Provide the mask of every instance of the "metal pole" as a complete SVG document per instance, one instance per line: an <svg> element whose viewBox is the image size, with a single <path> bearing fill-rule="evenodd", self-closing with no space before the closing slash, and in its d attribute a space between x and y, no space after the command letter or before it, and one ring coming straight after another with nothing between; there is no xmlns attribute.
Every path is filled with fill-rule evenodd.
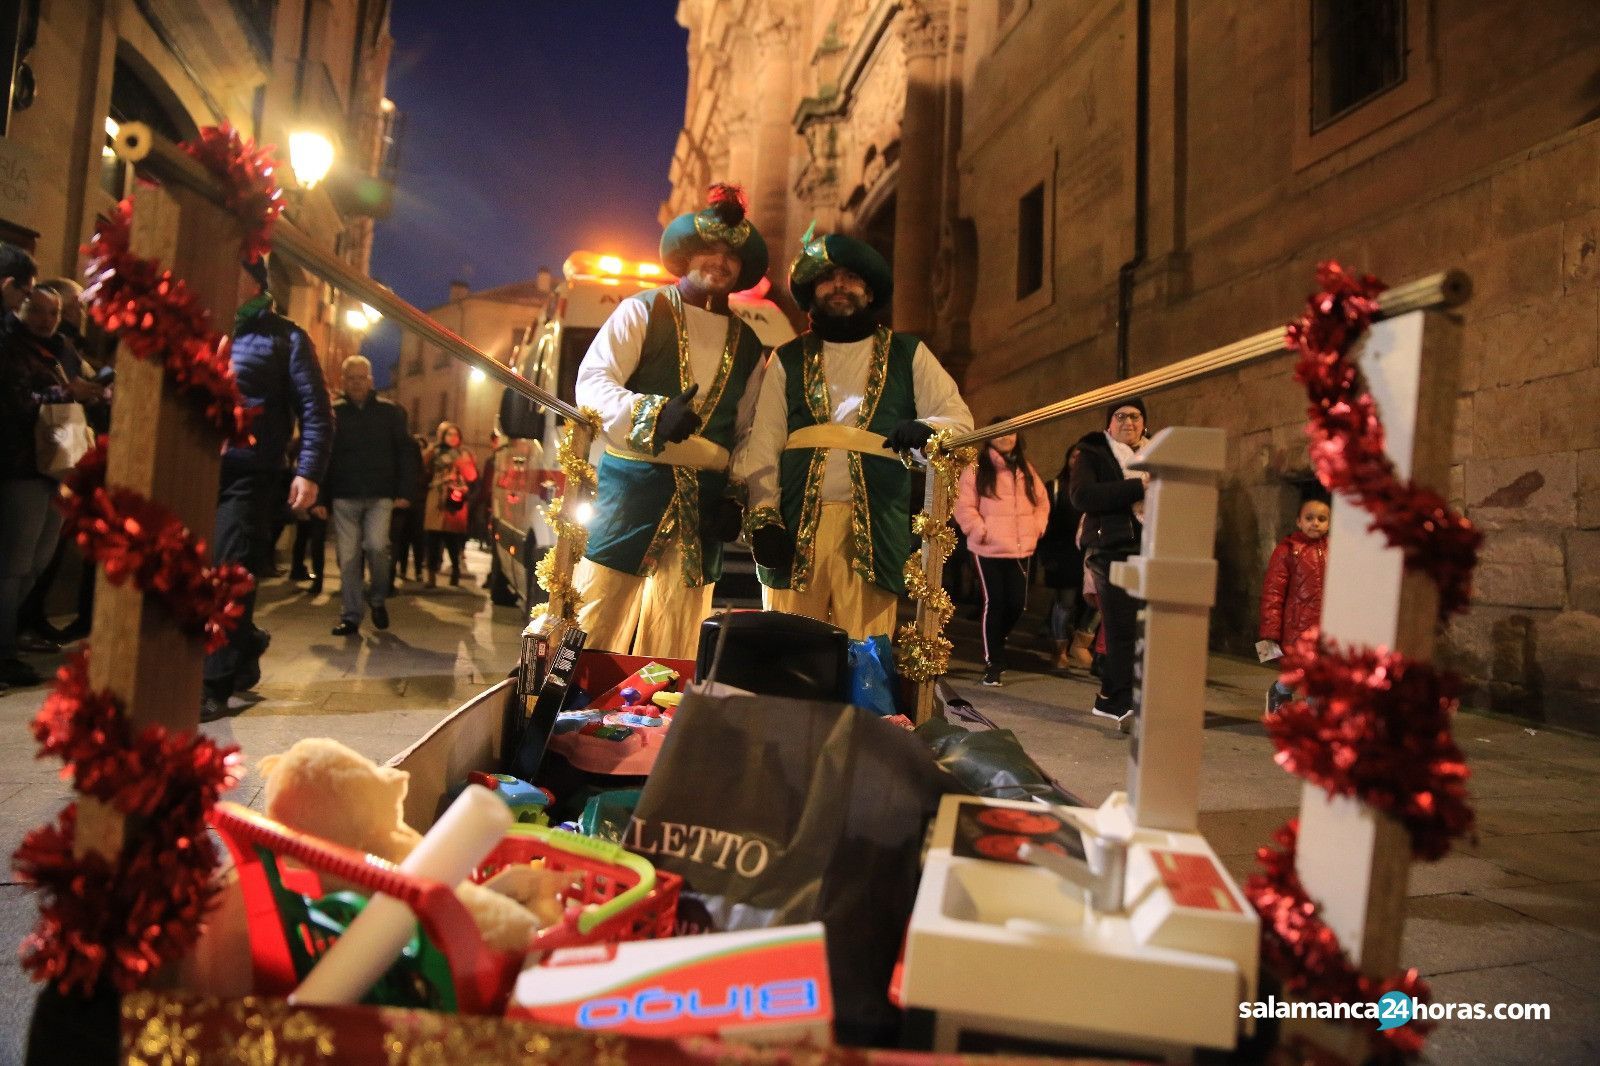
<svg viewBox="0 0 1600 1066"><path fill-rule="evenodd" d="M947 448L970 447L999 436L1014 433L1057 420L1082 411L1104 407L1116 401L1146 395L1285 352L1283 327L1277 327L1222 347L1057 402L950 439ZM1452 307L1464 302L1470 294L1470 281L1465 273L1453 270L1425 277L1387 290L1379 299L1379 308L1375 320L1397 317L1410 311Z"/></svg>
<svg viewBox="0 0 1600 1066"><path fill-rule="evenodd" d="M274 225L272 248L332 285L376 309L405 330L416 335L536 403L575 421L588 422L579 409L531 382L483 352L383 286L319 249L303 232L281 217ZM132 122L120 126L114 147L120 158L161 181L178 184L193 190L217 204L226 206L226 194L217 179L202 165L173 144L154 134L147 124Z"/></svg>

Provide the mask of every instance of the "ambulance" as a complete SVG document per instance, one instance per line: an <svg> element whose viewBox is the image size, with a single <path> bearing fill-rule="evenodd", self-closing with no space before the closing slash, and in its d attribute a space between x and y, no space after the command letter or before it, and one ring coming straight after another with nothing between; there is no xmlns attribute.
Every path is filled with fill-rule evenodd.
<svg viewBox="0 0 1600 1066"><path fill-rule="evenodd" d="M495 454L491 521L495 567L528 607L546 600L533 575L537 562L554 544L554 535L543 511L548 502L561 495L565 478L555 460L563 417L537 408L507 388L501 398L498 429L502 443ZM569 256L562 268L563 277L537 320L528 327L512 352L513 368L522 376L570 403L575 402L575 384L581 360L602 324L623 299L676 280L657 263L630 261L615 255L578 251ZM784 313L766 295L769 282L764 278L756 287L730 297L730 307L754 332L769 351L796 335ZM715 588L714 601L718 606L759 606L759 588L747 546L734 544L725 553L724 575ZM597 464L605 443L597 440L590 460Z"/></svg>

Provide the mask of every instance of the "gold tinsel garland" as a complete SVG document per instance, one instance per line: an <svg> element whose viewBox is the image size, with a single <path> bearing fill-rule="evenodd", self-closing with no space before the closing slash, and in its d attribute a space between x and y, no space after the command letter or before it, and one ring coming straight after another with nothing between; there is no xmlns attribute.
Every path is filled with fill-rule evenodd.
<svg viewBox="0 0 1600 1066"><path fill-rule="evenodd" d="M588 534L585 526L567 518L564 512L567 493L576 492L579 499L592 498L597 482L596 468L588 461L587 450L580 452L573 446L577 423L568 421L562 434L557 452L557 462L564 475L563 492L546 506L545 515L556 537L555 545L536 563L535 572L538 583L549 595L549 603L535 605L530 617L541 617L548 613L550 603L559 603L561 620L575 621L582 600L572 583L572 573L556 574L556 562L562 547L570 542L573 548L570 557L575 564L586 548ZM593 427L600 424L599 413L589 408L582 408L581 412Z"/></svg>
<svg viewBox="0 0 1600 1066"><path fill-rule="evenodd" d="M942 633L954 610L953 602L941 583L931 583L922 562L921 553L914 552L907 560L903 571L907 593L913 600L925 605L936 623L931 634L921 634L915 621L902 625L896 635L896 664L901 675L919 684L944 675L948 669L952 646ZM924 449L931 477L939 478L946 501L953 500L961 470L976 459L976 448L945 449L947 433L941 432L933 435ZM947 518L940 520L925 510L913 517L912 529L935 553L941 564L955 548L955 533Z"/></svg>

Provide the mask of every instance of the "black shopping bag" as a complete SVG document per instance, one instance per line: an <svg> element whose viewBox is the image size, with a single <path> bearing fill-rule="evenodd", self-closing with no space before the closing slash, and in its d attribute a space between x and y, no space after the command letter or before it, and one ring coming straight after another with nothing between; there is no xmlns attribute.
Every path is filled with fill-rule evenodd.
<svg viewBox="0 0 1600 1066"><path fill-rule="evenodd" d="M625 845L686 879L679 909L680 932L726 931L822 921L825 925L838 1040L856 1045L894 1041L900 1015L887 999L887 989L916 896L925 827L943 794L962 791L915 736L869 713L843 704L759 696L709 696L693 693L685 697L628 827Z"/></svg>

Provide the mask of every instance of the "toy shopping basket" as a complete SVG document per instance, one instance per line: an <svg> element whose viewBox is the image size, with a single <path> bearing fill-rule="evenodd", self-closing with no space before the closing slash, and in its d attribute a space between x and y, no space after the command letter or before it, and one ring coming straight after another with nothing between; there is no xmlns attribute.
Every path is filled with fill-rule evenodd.
<svg viewBox="0 0 1600 1066"><path fill-rule="evenodd" d="M233 803L218 803L210 821L228 847L237 868L248 918L256 993L283 995L295 989L365 902L351 893L324 893L321 877L330 876L358 887L362 893L383 893L404 902L417 916L424 934L408 946L403 962L388 973L368 1001L478 1014L501 1012L518 972L527 962L524 952L500 952L484 944L474 921L450 886L412 876L381 859L304 834ZM546 950L580 944L671 935L681 880L608 843L539 827L518 825L473 875L481 881L505 866L543 858L547 867L573 873L561 897L567 905L562 920L538 932L528 950Z"/></svg>

